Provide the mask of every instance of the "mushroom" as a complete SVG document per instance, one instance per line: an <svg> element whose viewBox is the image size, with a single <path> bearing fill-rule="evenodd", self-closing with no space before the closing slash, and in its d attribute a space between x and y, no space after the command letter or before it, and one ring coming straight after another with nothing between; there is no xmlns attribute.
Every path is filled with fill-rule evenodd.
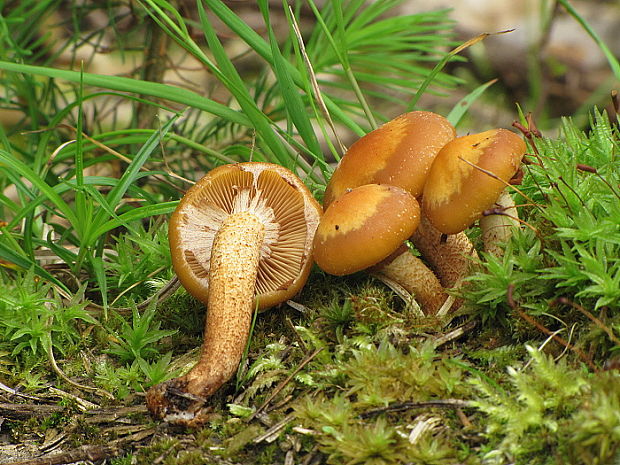
<svg viewBox="0 0 620 465"><path fill-rule="evenodd" d="M420 208L415 198L405 190L395 186L372 184L368 184L351 190L343 194L328 207L321 219L314 238L314 257L318 266L328 273L341 276L373 267L376 272L396 282L412 294L421 306L425 314L435 314L444 303L447 297L436 276L417 258L407 250L402 248L404 241L413 234L420 221Z"/></svg>
<svg viewBox="0 0 620 465"><path fill-rule="evenodd" d="M421 197L428 173L435 157L442 147L456 137L456 131L446 118L432 112L414 111L399 116L361 138L352 145L341 160L327 185L323 203L325 208L349 189L372 183L393 185L404 189L417 198ZM411 239L415 246L437 275L441 283L448 289L467 274L470 262L469 258L474 250L472 243L464 233L440 241L441 236L423 217L419 230Z"/></svg>
<svg viewBox="0 0 620 465"><path fill-rule="evenodd" d="M208 419L207 398L234 375L246 345L254 309L264 309L282 302L297 293L306 281L312 265L311 252L313 238L322 210L303 183L290 171L278 165L266 163L242 163L218 167L210 172L187 191L172 216L169 225L169 238L174 268L181 283L189 293L207 304L203 346L198 363L185 375L152 387L146 397L148 409L154 417L185 426L198 426Z"/></svg>
<svg viewBox="0 0 620 465"><path fill-rule="evenodd" d="M432 112L414 111L399 116L357 140L348 150L339 163L326 188L323 203L325 209L337 198L349 189L372 183L393 185L404 189L417 198L422 192L426 177L434 158L442 147L456 136L455 129L446 118Z"/></svg>
<svg viewBox="0 0 620 465"><path fill-rule="evenodd" d="M422 210L436 229L445 234L458 234L483 216L483 212L491 208L516 172L526 151L526 145L520 137L511 131L504 129L494 129L480 133L457 138L449 142L440 150L432 164L423 192L422 203ZM483 230L483 237L491 237ZM487 243L486 250L491 245Z"/></svg>

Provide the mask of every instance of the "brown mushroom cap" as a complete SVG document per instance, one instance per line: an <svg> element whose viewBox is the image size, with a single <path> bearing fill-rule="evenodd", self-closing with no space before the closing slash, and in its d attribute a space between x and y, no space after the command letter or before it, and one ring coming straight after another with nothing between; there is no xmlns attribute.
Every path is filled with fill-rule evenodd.
<svg viewBox="0 0 620 465"><path fill-rule="evenodd" d="M371 183L392 185L403 188L416 197L421 195L427 173L435 156L441 148L456 135L454 127L442 116L431 112L413 111L399 116L357 140L344 155L326 188L323 204L326 208L337 198L350 189Z"/></svg>
<svg viewBox="0 0 620 465"><path fill-rule="evenodd" d="M314 242L314 258L319 267L328 273L336 275L344 275L365 269L376 264L390 255L414 232L420 222L420 208L415 198L406 191L398 187L386 185L370 184L358 187L344 194L334 201L325 212L316 231Z"/></svg>
<svg viewBox="0 0 620 465"><path fill-rule="evenodd" d="M291 297L298 292L306 281L312 265L311 252L313 233L317 226L322 210L305 185L290 170L274 164L249 162L219 167L211 171L187 191L171 218L169 225L169 239L174 269L182 285L194 296L207 303L210 261L213 242L219 228L230 214L247 210L261 219L265 226L265 237L261 250L255 293L260 310L275 305Z"/></svg>
<svg viewBox="0 0 620 465"><path fill-rule="evenodd" d="M435 227L444 234L455 234L464 230L480 217L483 211L491 207L508 182L516 173L526 149L526 145L521 138L511 131L504 129L494 129L477 134L460 137L449 142L440 150L432 164L423 192L422 205L424 213Z"/></svg>

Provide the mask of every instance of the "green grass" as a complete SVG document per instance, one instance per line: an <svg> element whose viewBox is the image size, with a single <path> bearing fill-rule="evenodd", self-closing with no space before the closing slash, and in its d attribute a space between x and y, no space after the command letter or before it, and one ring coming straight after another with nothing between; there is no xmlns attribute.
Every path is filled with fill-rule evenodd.
<svg viewBox="0 0 620 465"><path fill-rule="evenodd" d="M606 117L597 113L593 118L591 131L587 134L576 129L569 120L565 120L562 129L562 137L558 140L536 139L534 143L538 154L525 169L525 178L519 189L525 197L518 196L517 204L532 203L536 205L521 209L526 213L522 217L528 226L520 231L508 246L506 254L501 258L484 256L485 271L469 278L476 286L469 296L479 303L484 303L490 309L489 316L508 309L507 293L509 284L514 288L512 298L537 315L563 313L567 305L550 305L561 296L596 312L605 308L612 316L620 307L620 242L619 229L620 211L619 166L617 130L613 131Z"/></svg>
<svg viewBox="0 0 620 465"><path fill-rule="evenodd" d="M140 33L123 31L121 11L108 3L106 34L83 30L79 19L94 7L69 3L69 15L56 17L59 1L25 1L13 9L0 4L0 110L17 111L18 119L0 130L0 382L40 395L50 383L92 401L118 406L142 404L142 391L188 368L201 341L202 306L180 289L163 299L156 298L173 277L167 238L167 218L189 183L217 165L249 160L276 162L296 171L319 199L335 163L342 155L342 137L358 137L407 108L417 108L425 95L440 99L459 88L466 96L445 113L458 128L495 82L465 81L443 71L448 63L458 63L457 52L479 39L461 45L454 41L453 24L446 11L391 17L398 0L293 3L290 9L260 0L255 11L263 26L259 34L222 0L200 0L192 11L163 0L141 0L130 14ZM299 462L313 454L328 463L614 463L620 455L617 355L620 341L620 136L617 122L593 107L586 126L565 117L555 138L531 138L523 181L515 195L523 225L506 246L501 259L483 253L463 292L467 310L448 323L420 317L381 283L363 274L336 279L316 270L298 299L303 312L285 306L259 315L239 375L212 398L215 414L208 426L190 435L172 430L181 440L159 437L116 462L202 463L224 458L240 463L281 463L290 451ZM72 60L82 38L104 47L107 33L113 40L117 60L146 47L145 38L164 32L171 51L187 53L211 75L205 89L185 88L139 69L122 76L91 74L76 61L70 70L56 64L64 50ZM618 60L568 1L558 2L597 42L618 79ZM290 414L289 422L273 442L253 440ZM46 20L70 30L67 36L37 34ZM254 66L248 72L230 46L233 37ZM152 108L158 116L138 125L145 108ZM79 421L76 434L92 437L94 432ZM462 335L446 341L444 337L458 327L466 328ZM532 106L538 97L534 86L530 102L512 102ZM15 431L28 431L24 423L14 422ZM478 242L476 227L466 232Z"/></svg>

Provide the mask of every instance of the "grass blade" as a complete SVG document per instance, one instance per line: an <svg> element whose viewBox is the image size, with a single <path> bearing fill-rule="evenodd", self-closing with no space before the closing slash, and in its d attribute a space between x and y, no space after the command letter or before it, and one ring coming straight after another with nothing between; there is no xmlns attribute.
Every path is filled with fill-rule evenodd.
<svg viewBox="0 0 620 465"><path fill-rule="evenodd" d="M95 256L91 258L90 262L94 272L96 281L99 285L99 289L102 300L103 314L103 319L107 321L108 315L108 311L107 282L103 260L101 256Z"/></svg>
<svg viewBox="0 0 620 465"><path fill-rule="evenodd" d="M35 262L27 257L16 253L15 250L9 247L0 240L0 258L6 261L26 270L33 269L34 273L44 279L52 283L63 290L68 293L69 291L63 283L57 279L46 270ZM8 234L3 231L3 235Z"/></svg>
<svg viewBox="0 0 620 465"><path fill-rule="evenodd" d="M463 50L483 40L490 35L505 34L512 31L510 30L494 33L483 33L465 42L447 53L433 69L420 86L414 97L408 104L407 111L413 110L417 104L417 103L428 87L434 80L437 75L451 59Z"/></svg>
<svg viewBox="0 0 620 465"><path fill-rule="evenodd" d="M259 5L268 31L272 54L274 60L273 69L287 113L307 147L314 156L320 156L322 150L317 138L306 110L306 106L301 97L298 89L295 85L286 65L287 61L282 54L278 46L277 40L270 21L270 16L268 3L260 0Z"/></svg>
<svg viewBox="0 0 620 465"><path fill-rule="evenodd" d="M158 132L154 132L140 149L119 180L118 184L111 190L106 199L109 205L114 208L120 202L130 186L135 182L141 168L148 160L152 153L159 145L162 139L176 121L180 115L177 115L169 119L169 121Z"/></svg>
<svg viewBox="0 0 620 465"><path fill-rule="evenodd" d="M259 55L269 63L273 68L274 60L270 45L262 37L231 10L221 0L204 0L209 9L228 27L243 40ZM331 99L328 95L323 94L323 99L331 115L338 121L344 124L352 131L359 136L365 135L366 131L343 111L338 104ZM303 88L303 79L299 70L292 63L286 62L287 70L294 82L298 87Z"/></svg>
<svg viewBox="0 0 620 465"><path fill-rule="evenodd" d="M481 85L457 102L447 116L447 120L455 127L457 127L461 119L470 107L487 89L497 81L497 79L493 79Z"/></svg>
<svg viewBox="0 0 620 465"><path fill-rule="evenodd" d="M274 130L271 121L259 108L250 95L242 79L222 45L207 15L203 4L201 0L197 4L203 33L211 51L222 73L228 81L224 83L235 98L251 122L257 134L269 148L280 164L290 169L295 169L290 153Z"/></svg>
<svg viewBox="0 0 620 465"><path fill-rule="evenodd" d="M607 59L614 74L616 79L620 80L620 62L617 57L615 57L613 53L598 34L590 26L586 21L573 7L568 0L557 0L566 10L583 28L592 38L603 53Z"/></svg>
<svg viewBox="0 0 620 465"><path fill-rule="evenodd" d="M78 224L79 220L72 209L60 196L57 192L42 179L28 166L5 151L0 150L0 165L5 165L5 169L9 169L14 171L31 182L33 186L44 194L47 199L53 203L56 207L67 219L72 224Z"/></svg>
<svg viewBox="0 0 620 465"><path fill-rule="evenodd" d="M83 79L83 64L79 74L80 79L78 88L77 103L78 112L77 119L77 135L75 141L75 158L74 156L76 185L75 196L75 203L76 215L82 220L79 224L87 231L90 224L90 215L93 211L86 205L83 179L84 177L84 165L82 128L83 126L83 88L84 84ZM73 226L77 229L82 229L77 225ZM85 231L81 231L81 236L84 236Z"/></svg>
<svg viewBox="0 0 620 465"><path fill-rule="evenodd" d="M312 0L309 0L309 4L323 31L324 36L328 39L331 46L336 54L351 87L353 89L357 99L364 111L366 117L371 126L371 129L377 129L377 124L373 115L352 71L348 58L348 50L340 50L336 42L322 16L318 9ZM340 38L339 45L346 47L346 43L343 24L342 11L338 2L333 3L338 18L337 23L338 31Z"/></svg>
<svg viewBox="0 0 620 465"><path fill-rule="evenodd" d="M189 90L164 84L117 76L104 75L89 73L83 73L83 80L84 84L117 91L128 92L159 98L199 109L227 120L251 128L251 122L244 114ZM26 65L0 61L0 69L12 72L38 75L61 79L79 84L80 78L80 72L38 66Z"/></svg>
<svg viewBox="0 0 620 465"><path fill-rule="evenodd" d="M116 217L109 220L100 226L94 231L94 236L103 235L113 229L133 221L139 220L153 216L170 214L176 207L179 201L172 201L140 207L135 208Z"/></svg>

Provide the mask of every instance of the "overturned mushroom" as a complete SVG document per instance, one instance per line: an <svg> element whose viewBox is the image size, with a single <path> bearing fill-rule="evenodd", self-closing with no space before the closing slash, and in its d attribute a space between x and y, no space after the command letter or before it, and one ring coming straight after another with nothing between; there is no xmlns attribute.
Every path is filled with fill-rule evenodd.
<svg viewBox="0 0 620 465"><path fill-rule="evenodd" d="M169 226L169 237L174 268L181 283L190 293L208 305L201 358L189 373L153 387L147 392L147 405L152 415L172 423L189 426L201 425L208 417L207 399L235 373L247 342L253 311L276 305L296 294L306 281L312 264L311 253L312 241L321 213L321 208L301 181L290 171L280 166L266 163L242 163L234 165L226 165L212 170L187 192L172 215Z"/></svg>
<svg viewBox="0 0 620 465"><path fill-rule="evenodd" d="M436 314L447 298L437 278L423 262L411 254L402 244L417 228L420 218L420 210L417 200L403 189L394 186L370 184L352 189L335 200L326 210L318 226L314 240L314 257L319 267L328 273L336 275L345 275L373 267L374 271L389 278L412 293L426 314Z"/></svg>

